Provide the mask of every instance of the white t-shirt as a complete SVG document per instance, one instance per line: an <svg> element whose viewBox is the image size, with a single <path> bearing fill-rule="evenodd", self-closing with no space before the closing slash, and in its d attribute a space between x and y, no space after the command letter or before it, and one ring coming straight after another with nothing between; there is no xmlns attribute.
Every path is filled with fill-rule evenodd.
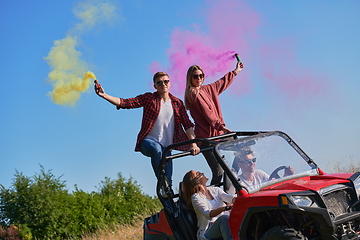
<svg viewBox="0 0 360 240"><path fill-rule="evenodd" d="M146 138L151 139L159 143L163 146L166 147L171 144L173 143L174 126L175 126L174 114L172 106L171 99L170 99L165 102L161 99L161 105L159 114L153 128L149 134Z"/></svg>
<svg viewBox="0 0 360 240"><path fill-rule="evenodd" d="M260 184L265 182L269 180L269 175L263 171L261 170L254 170L253 175L254 173L254 176L253 181L249 181L245 180L245 178L241 175L239 175L239 177L242 183L250 190L252 190L259 187Z"/></svg>
<svg viewBox="0 0 360 240"><path fill-rule="evenodd" d="M253 175L254 173L254 177L253 181L249 181L245 180L243 176L241 175L238 176L241 181L241 184L247 187L250 191L255 189L259 187L259 185L269 180L269 175L263 171L261 170L254 170ZM231 184L228 191L229 194L235 194L235 187Z"/></svg>

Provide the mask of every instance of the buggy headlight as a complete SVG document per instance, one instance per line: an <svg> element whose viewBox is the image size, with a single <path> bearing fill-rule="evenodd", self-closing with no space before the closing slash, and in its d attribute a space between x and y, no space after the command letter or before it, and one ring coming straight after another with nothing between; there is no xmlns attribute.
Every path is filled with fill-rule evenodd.
<svg viewBox="0 0 360 240"><path fill-rule="evenodd" d="M290 196L290 198L295 205L300 206L310 207L313 203L313 201L310 197L306 196Z"/></svg>

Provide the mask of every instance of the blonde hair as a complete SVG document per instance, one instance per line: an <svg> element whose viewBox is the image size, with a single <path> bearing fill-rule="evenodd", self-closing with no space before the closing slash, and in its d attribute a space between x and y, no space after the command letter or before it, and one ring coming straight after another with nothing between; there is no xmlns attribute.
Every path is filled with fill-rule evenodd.
<svg viewBox="0 0 360 240"><path fill-rule="evenodd" d="M186 83L185 93L184 96L185 107L188 111L188 104L191 103L195 102L199 93L199 89L195 88L192 84L192 81L191 83L193 72L196 70L200 70L204 75L204 73L201 67L197 65L194 65L190 66L187 72Z"/></svg>
<svg viewBox="0 0 360 240"><path fill-rule="evenodd" d="M182 183L182 188L181 190L183 193L184 198L185 202L190 209L194 208L192 207L191 198L193 194L198 192L202 191L203 187L202 186L196 177L197 176L193 173L195 172L191 170L184 175Z"/></svg>

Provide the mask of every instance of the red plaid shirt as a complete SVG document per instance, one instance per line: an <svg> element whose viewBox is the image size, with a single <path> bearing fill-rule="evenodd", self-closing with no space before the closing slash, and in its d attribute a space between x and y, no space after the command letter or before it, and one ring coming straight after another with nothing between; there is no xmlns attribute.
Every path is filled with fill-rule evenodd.
<svg viewBox="0 0 360 240"><path fill-rule="evenodd" d="M141 129L138 135L136 144L135 151L140 151L139 143L149 134L153 127L158 117L160 110L161 104L161 100L160 96L157 92L151 93L149 92L144 94L139 95L134 98L130 98L126 99L120 98L121 104L116 109L127 109L138 108L143 107L143 115ZM186 135L187 134L183 131L195 126L190 120L182 101L178 98L169 93L174 113L175 126L174 128L173 143L189 140ZM177 150L187 151L191 147L188 145L177 148Z"/></svg>

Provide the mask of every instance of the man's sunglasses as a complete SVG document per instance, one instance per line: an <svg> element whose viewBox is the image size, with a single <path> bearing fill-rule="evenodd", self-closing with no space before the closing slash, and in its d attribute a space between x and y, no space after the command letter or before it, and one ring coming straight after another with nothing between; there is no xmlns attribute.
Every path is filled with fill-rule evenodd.
<svg viewBox="0 0 360 240"><path fill-rule="evenodd" d="M198 74L200 75L194 74L192 77L195 79L200 79L204 78L204 74Z"/></svg>
<svg viewBox="0 0 360 240"><path fill-rule="evenodd" d="M165 80L163 81L158 81L154 83L159 86L160 86L164 84L166 85L171 81L169 80Z"/></svg>
<svg viewBox="0 0 360 240"><path fill-rule="evenodd" d="M242 163L246 163L250 165L251 164L256 162L256 158L253 158L253 159L242 161L240 162Z"/></svg>

